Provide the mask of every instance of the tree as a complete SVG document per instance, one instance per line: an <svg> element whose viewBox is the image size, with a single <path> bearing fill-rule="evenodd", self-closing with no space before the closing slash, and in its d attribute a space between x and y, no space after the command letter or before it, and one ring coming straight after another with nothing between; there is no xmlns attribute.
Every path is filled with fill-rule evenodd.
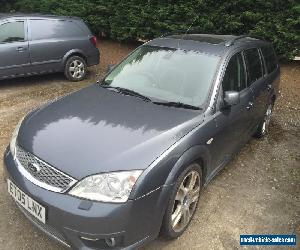
<svg viewBox="0 0 300 250"><path fill-rule="evenodd" d="M15 4L6 5L6 8L16 9L18 11L48 13L64 15L78 16L84 19L90 26L95 34L105 34L109 37L119 40L136 40L141 38L150 39L169 31L185 30L189 27L193 20L195 20L194 27L202 33L231 34L247 34L259 36L273 43L277 53L286 58L290 58L299 53L300 29L300 5L294 0L233 0L229 1L217 0L167 0L163 1L153 0L129 0L125 1L113 0L36 0L16 0Z"/></svg>

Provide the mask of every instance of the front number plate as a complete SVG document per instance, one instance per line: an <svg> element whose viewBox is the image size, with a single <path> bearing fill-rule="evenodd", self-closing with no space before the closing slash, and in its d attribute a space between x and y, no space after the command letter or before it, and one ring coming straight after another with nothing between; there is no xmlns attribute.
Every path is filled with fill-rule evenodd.
<svg viewBox="0 0 300 250"><path fill-rule="evenodd" d="M45 207L44 207L30 197L17 187L13 182L8 179L7 180L8 190L9 194L13 197L15 201L19 204L27 211L41 222L46 223L46 211Z"/></svg>

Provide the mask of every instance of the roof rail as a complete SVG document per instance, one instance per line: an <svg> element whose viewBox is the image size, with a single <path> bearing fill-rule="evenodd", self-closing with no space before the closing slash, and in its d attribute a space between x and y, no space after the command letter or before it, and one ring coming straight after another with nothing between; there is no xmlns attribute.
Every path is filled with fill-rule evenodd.
<svg viewBox="0 0 300 250"><path fill-rule="evenodd" d="M241 36L237 36L225 42L225 46L227 47L231 46L238 40L242 39L246 37L251 37L248 35L239 35Z"/></svg>

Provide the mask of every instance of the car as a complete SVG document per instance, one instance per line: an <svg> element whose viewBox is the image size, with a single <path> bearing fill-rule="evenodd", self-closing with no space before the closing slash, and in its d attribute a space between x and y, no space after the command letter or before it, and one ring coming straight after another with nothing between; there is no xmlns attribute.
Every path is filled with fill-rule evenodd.
<svg viewBox="0 0 300 250"><path fill-rule="evenodd" d="M149 41L139 47L117 65L113 67L101 81L31 111L17 126L5 154L4 161L8 190L18 206L30 221L47 234L68 246L78 249L135 249L153 240L160 234L169 239L177 238L186 230L195 213L201 192L209 182L241 148L252 136L261 137L267 134L273 107L277 96L280 68L271 44L265 41L247 36L188 34L172 34Z"/></svg>
<svg viewBox="0 0 300 250"><path fill-rule="evenodd" d="M18 14L0 14L0 79L4 79L39 74L54 72L63 72L68 79L72 81L79 81L84 79L87 73L87 67L99 64L99 51L97 47L97 39L93 35L85 23L80 19L75 17L71 17L31 14L32 15Z"/></svg>

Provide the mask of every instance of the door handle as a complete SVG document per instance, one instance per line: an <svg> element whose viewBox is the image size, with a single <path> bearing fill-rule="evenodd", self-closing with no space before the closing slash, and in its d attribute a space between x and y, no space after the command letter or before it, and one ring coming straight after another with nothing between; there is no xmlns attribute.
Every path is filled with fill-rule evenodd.
<svg viewBox="0 0 300 250"><path fill-rule="evenodd" d="M19 52L22 52L26 50L26 48L22 47L17 47L17 49L15 49Z"/></svg>
<svg viewBox="0 0 300 250"><path fill-rule="evenodd" d="M253 106L253 102L249 102L247 107L245 108L248 110L250 110Z"/></svg>

